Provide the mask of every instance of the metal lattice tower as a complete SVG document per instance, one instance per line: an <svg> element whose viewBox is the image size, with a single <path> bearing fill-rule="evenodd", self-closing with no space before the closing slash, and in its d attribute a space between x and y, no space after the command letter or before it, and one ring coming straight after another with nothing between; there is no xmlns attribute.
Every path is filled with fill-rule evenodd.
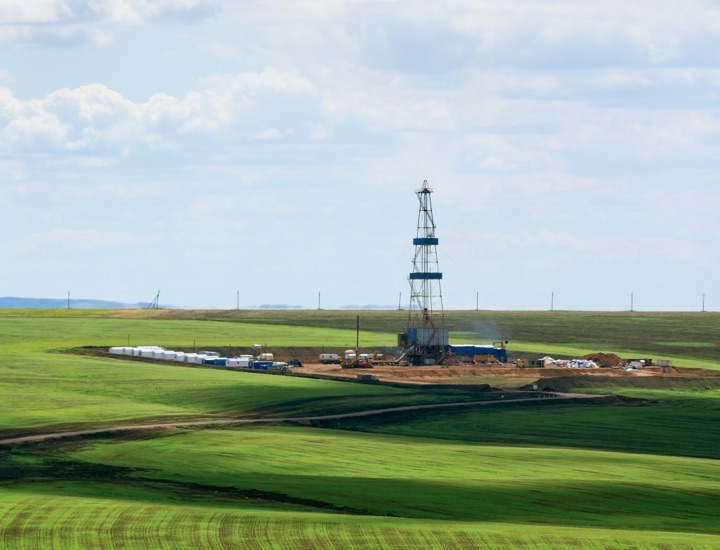
<svg viewBox="0 0 720 550"><path fill-rule="evenodd" d="M445 326L441 287L442 274L439 269L437 250L438 241L432 209L431 190L426 179L421 189L416 192L419 202L417 232L413 242L415 249L412 272L409 276L411 291L408 321L408 326L404 334L399 335L399 341L404 347L403 357L413 364L418 365L442 363L448 342L448 332Z"/></svg>
<svg viewBox="0 0 720 550"><path fill-rule="evenodd" d="M441 287L442 274L439 270L437 247L439 241L436 235L436 227L433 217L431 196L432 192L426 179L421 189L416 192L419 202L418 222L416 236L413 240L415 251L413 262L413 270L409 277L411 289L408 326L420 328L444 328L444 317Z"/></svg>

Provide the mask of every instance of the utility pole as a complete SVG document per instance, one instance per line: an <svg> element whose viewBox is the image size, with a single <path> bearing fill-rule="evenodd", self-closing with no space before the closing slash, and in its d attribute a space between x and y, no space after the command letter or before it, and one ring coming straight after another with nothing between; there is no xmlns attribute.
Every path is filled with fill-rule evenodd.
<svg viewBox="0 0 720 550"><path fill-rule="evenodd" d="M554 292L551 292L551 299L550 310L551 312L554 311Z"/></svg>
<svg viewBox="0 0 720 550"><path fill-rule="evenodd" d="M70 307L70 291L68 291L67 296L67 308L69 311Z"/></svg>
<svg viewBox="0 0 720 550"><path fill-rule="evenodd" d="M631 292L630 297L630 310L631 312L634 311L634 293Z"/></svg>
<svg viewBox="0 0 720 550"><path fill-rule="evenodd" d="M705 295L703 292L702 299L702 312L705 312Z"/></svg>
<svg viewBox="0 0 720 550"><path fill-rule="evenodd" d="M476 292L476 311L479 311L479 292Z"/></svg>
<svg viewBox="0 0 720 550"><path fill-rule="evenodd" d="M237 290L236 303L236 309L239 310L239 290Z"/></svg>
<svg viewBox="0 0 720 550"><path fill-rule="evenodd" d="M403 308L401 306L402 300L402 292L399 293L398 309L399 311Z"/></svg>
<svg viewBox="0 0 720 550"><path fill-rule="evenodd" d="M318 292L318 308L316 309L320 310L321 308L321 294L322 293Z"/></svg>

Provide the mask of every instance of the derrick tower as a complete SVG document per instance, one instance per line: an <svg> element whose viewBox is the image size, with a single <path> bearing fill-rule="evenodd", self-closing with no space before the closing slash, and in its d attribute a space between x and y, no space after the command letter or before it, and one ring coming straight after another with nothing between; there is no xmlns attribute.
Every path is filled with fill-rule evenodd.
<svg viewBox="0 0 720 550"><path fill-rule="evenodd" d="M404 350L403 357L413 365L426 365L442 363L449 340L444 318L441 287L442 274L439 269L437 250L439 241L436 235L436 227L433 216L431 195L432 191L426 179L421 189L416 191L419 207L416 237L412 240L416 251L412 262L413 270L409 275L410 289L410 303L406 333L399 335L399 343Z"/></svg>

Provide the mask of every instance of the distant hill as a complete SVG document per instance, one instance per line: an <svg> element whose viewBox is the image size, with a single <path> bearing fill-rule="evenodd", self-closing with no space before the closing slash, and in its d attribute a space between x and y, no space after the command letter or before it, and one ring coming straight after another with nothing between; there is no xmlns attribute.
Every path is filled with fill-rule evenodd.
<svg viewBox="0 0 720 550"><path fill-rule="evenodd" d="M10 297L0 297L0 308L15 309L59 309L68 308L68 299ZM69 303L69 308L80 309L128 309L145 308L149 306L148 302L130 303L132 304L111 301L87 299L71 299Z"/></svg>

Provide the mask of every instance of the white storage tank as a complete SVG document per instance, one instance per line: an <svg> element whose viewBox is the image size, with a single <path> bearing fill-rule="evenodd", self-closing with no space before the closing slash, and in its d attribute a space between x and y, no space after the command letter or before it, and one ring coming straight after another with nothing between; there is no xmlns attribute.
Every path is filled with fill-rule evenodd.
<svg viewBox="0 0 720 550"><path fill-rule="evenodd" d="M124 354L124 348L120 347L112 347L109 349L109 353L112 354L116 354L121 355L119 354Z"/></svg>

